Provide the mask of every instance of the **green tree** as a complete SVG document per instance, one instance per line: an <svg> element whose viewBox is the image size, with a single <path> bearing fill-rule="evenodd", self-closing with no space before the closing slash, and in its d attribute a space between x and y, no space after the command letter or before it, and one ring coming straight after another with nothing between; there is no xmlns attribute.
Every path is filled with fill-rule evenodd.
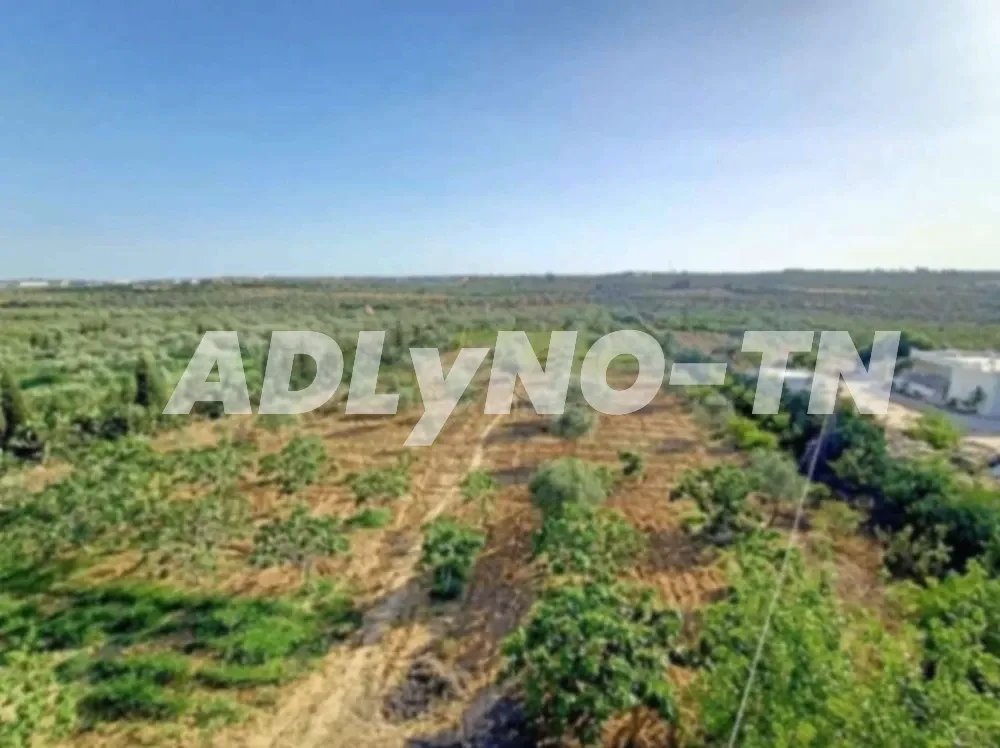
<svg viewBox="0 0 1000 748"><path fill-rule="evenodd" d="M755 485L749 473L732 465L721 464L698 470L688 470L683 473L670 495L671 500L690 498L695 501L698 511L689 523L689 527L710 542L720 545L728 545L736 541L739 537L759 527L759 523L754 516L748 503L748 496Z"/></svg>
<svg viewBox="0 0 1000 748"><path fill-rule="evenodd" d="M672 686L667 679L670 646L679 629L680 615L661 607L651 593L606 583L589 583L583 586L566 586L549 589L536 604L527 623L505 641L503 650L508 659L506 676L518 678L527 713L545 735L555 738L571 737L586 745L598 743L603 725L613 717L631 714L633 733L637 733L650 712L673 724L677 715Z"/></svg>
<svg viewBox="0 0 1000 748"><path fill-rule="evenodd" d="M799 500L806 489L807 482L801 475L795 462L783 454L772 450L757 450L751 456L748 467L750 478L758 494L770 504L771 510L769 525L773 523L782 506Z"/></svg>
<svg viewBox="0 0 1000 748"><path fill-rule="evenodd" d="M148 354L143 354L137 361L135 371L136 396L135 401L137 405L157 412L161 412L167 401L166 387L156 365Z"/></svg>
<svg viewBox="0 0 1000 748"><path fill-rule="evenodd" d="M2 436L2 442L5 446L20 430L28 424L29 418L29 413L17 381L11 374L9 370L4 370L0 378L0 412L4 425L4 430Z"/></svg>
<svg viewBox="0 0 1000 748"><path fill-rule="evenodd" d="M563 413L555 417L550 426L550 432L561 438L572 440L586 435L592 431L596 424L596 419L592 411L582 406L568 406Z"/></svg>
<svg viewBox="0 0 1000 748"><path fill-rule="evenodd" d="M541 528L535 537L535 553L544 560L550 571L555 574L581 575L594 579L609 579L614 577L623 565L634 559L643 547L644 537L619 514L613 511L584 504L570 504L558 514L545 517Z"/></svg>
<svg viewBox="0 0 1000 748"><path fill-rule="evenodd" d="M557 515L569 504L581 504L596 505L602 503L607 497L610 486L610 479L606 472L577 458L568 457L543 464L533 478L529 486L535 505L547 516Z"/></svg>
<svg viewBox="0 0 1000 748"><path fill-rule="evenodd" d="M835 720L831 700L849 687L850 660L841 647L841 633L844 623L825 584L804 574L800 559L795 557L782 590L780 604L770 608L778 577L774 566L765 558L743 555L732 574L730 596L707 610L701 648L708 666L697 685L696 694L701 706L705 743L711 746L726 745L733 729L768 614L772 614L739 729L738 745L753 748L829 745L823 742L834 730Z"/></svg>
<svg viewBox="0 0 1000 748"><path fill-rule="evenodd" d="M432 581L431 596L439 600L450 600L458 598L462 593L472 573L476 557L485 543L485 535L471 527L459 523L452 517L441 517L425 526L425 533L420 564L422 569L430 572Z"/></svg>

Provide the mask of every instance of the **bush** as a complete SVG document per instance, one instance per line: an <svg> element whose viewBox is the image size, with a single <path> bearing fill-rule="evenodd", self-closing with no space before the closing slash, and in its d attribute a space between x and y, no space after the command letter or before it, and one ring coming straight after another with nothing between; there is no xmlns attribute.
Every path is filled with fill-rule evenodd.
<svg viewBox="0 0 1000 748"><path fill-rule="evenodd" d="M341 521L334 517L312 517L306 505L297 505L288 518L272 520L261 527L254 538L254 546L250 559L251 565L263 567L289 563L305 568L317 557L337 555L349 550L349 542L343 531Z"/></svg>
<svg viewBox="0 0 1000 748"><path fill-rule="evenodd" d="M560 459L544 464L535 475L530 484L530 489L534 503L546 516L556 516L569 504L598 505L606 499L610 488L610 481L607 473L577 458L570 457Z"/></svg>
<svg viewBox="0 0 1000 748"><path fill-rule="evenodd" d="M796 463L783 454L775 451L757 450L751 456L748 467L749 479L759 495L771 504L771 524L773 522L782 505L802 499L807 486L807 481L800 474Z"/></svg>
<svg viewBox="0 0 1000 748"><path fill-rule="evenodd" d="M733 466L724 464L698 470L688 470L683 473L670 495L671 501L691 497L697 505L698 514L688 526L710 542L719 545L729 545L740 537L760 527L748 504L748 496L754 485L752 478L747 472Z"/></svg>
<svg viewBox="0 0 1000 748"><path fill-rule="evenodd" d="M80 702L79 708L85 720L91 722L133 720L163 721L177 718L185 711L187 704L185 699L167 692L154 683L133 677L124 677L100 684L90 691Z"/></svg>
<svg viewBox="0 0 1000 748"><path fill-rule="evenodd" d="M962 432L947 415L933 412L925 412L918 419L907 431L908 436L926 443L938 450L953 449L961 442Z"/></svg>
<svg viewBox="0 0 1000 748"><path fill-rule="evenodd" d="M943 526L939 526L924 534L915 535L912 527L907 526L902 531L888 537L886 550L884 556L884 565L893 575L923 581L942 576L948 566L950 558L950 549L944 541L947 531Z"/></svg>
<svg viewBox="0 0 1000 748"><path fill-rule="evenodd" d="M744 451L759 449L772 451L777 449L779 445L778 438L773 434L764 431L760 428L750 419L737 416L729 420L727 427L728 433L735 447Z"/></svg>
<svg viewBox="0 0 1000 748"><path fill-rule="evenodd" d="M27 748L57 744L73 730L77 722L77 689L66 687L57 680L52 668L51 656L18 650L5 652L0 660L0 745L16 748Z"/></svg>
<svg viewBox="0 0 1000 748"><path fill-rule="evenodd" d="M396 499L406 494L410 487L410 461L406 458L401 458L394 467L383 469L374 469L358 473L349 474L345 479L346 484L353 490L357 504L374 499Z"/></svg>
<svg viewBox="0 0 1000 748"><path fill-rule="evenodd" d="M699 425L714 432L718 432L725 428L734 415L733 405L725 397L714 390L709 390L694 408L694 418Z"/></svg>
<svg viewBox="0 0 1000 748"><path fill-rule="evenodd" d="M596 424L596 417L592 411L583 407L576 407L570 406L563 413L555 417L549 428L550 432L558 437L566 439L577 439L591 432Z"/></svg>
<svg viewBox="0 0 1000 748"><path fill-rule="evenodd" d="M640 480L645 476L645 459L643 455L634 451L622 450L617 454L622 465L622 473L624 477Z"/></svg>
<svg viewBox="0 0 1000 748"><path fill-rule="evenodd" d="M424 527L425 534L420 564L422 569L430 572L432 580L431 596L439 600L449 600L458 598L462 593L472 571L476 557L485 543L485 535L475 529L458 523L453 517L442 517Z"/></svg>
<svg viewBox="0 0 1000 748"><path fill-rule="evenodd" d="M546 592L531 612L528 622L505 641L503 650L508 659L505 676L517 678L524 695L524 709L545 735L554 738L571 737L586 745L599 741L602 727L609 719L632 713L634 733L643 725L638 718L643 708L671 723L677 718L672 689L666 675L671 643L679 628L679 616L658 606L649 592L639 592L607 583L593 583L582 586L556 587Z"/></svg>
<svg viewBox="0 0 1000 748"><path fill-rule="evenodd" d="M198 682L210 688L221 689L237 689L273 685L279 685L291 679L296 674L281 660L272 660L262 665L211 665L201 668L195 676Z"/></svg>
<svg viewBox="0 0 1000 748"><path fill-rule="evenodd" d="M643 536L620 515L611 511L582 504L573 504L565 507L561 513L546 517L535 539L535 554L543 558L550 571L555 574L584 575L596 579L607 579L616 575L622 566L635 558L643 547Z"/></svg>
<svg viewBox="0 0 1000 748"><path fill-rule="evenodd" d="M367 507L360 510L347 520L346 524L348 528L377 529L383 528L388 525L392 520L393 515L391 509L380 507Z"/></svg>
<svg viewBox="0 0 1000 748"><path fill-rule="evenodd" d="M90 661L85 671L87 678L94 682L110 681L128 678L163 686L184 681L188 675L190 666L186 658L170 653L157 653L159 654L136 655L119 658L100 658Z"/></svg>
<svg viewBox="0 0 1000 748"><path fill-rule="evenodd" d="M492 507L494 494L500 486L491 473L481 470L475 470L466 475L462 482L461 489L465 503L478 501L481 513L485 516Z"/></svg>
<svg viewBox="0 0 1000 748"><path fill-rule="evenodd" d="M320 469L327 459L325 449L321 440L316 437L294 436L278 454L267 455L260 460L259 473L264 477L275 477L284 493L291 494L313 483L318 479Z"/></svg>

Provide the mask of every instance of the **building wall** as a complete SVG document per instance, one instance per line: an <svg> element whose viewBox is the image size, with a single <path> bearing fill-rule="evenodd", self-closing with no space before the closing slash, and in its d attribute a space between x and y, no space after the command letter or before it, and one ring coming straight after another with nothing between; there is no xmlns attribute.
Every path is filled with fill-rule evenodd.
<svg viewBox="0 0 1000 748"><path fill-rule="evenodd" d="M978 406L978 412L985 414L992 413L996 405L998 380L997 375L993 373L960 368L954 368L948 393L948 399L952 398L962 401L968 400L973 394L977 388L981 388L987 399Z"/></svg>
<svg viewBox="0 0 1000 748"><path fill-rule="evenodd" d="M985 403L980 412L991 417L1000 418L1000 376L997 376L992 398Z"/></svg>

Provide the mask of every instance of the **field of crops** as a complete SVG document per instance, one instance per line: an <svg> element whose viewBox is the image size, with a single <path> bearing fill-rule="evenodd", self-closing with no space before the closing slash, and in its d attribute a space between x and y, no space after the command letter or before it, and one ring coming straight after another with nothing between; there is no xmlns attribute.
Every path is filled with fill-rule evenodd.
<svg viewBox="0 0 1000 748"><path fill-rule="evenodd" d="M1000 740L1000 492L958 464L952 441L937 439L917 457L900 457L879 426L846 407L825 422L788 394L778 416L754 416L752 381L731 375L723 389L665 387L643 410L624 416L599 415L585 405L573 383L564 416L538 416L520 391L511 414L485 414L486 365L432 447L403 447L422 410L408 349L431 346L451 355L464 345L491 345L498 330L525 330L541 355L553 330L580 330L581 347L613 329L636 328L655 336L668 360L735 359L745 329L849 329L862 340L876 329L899 329L939 345L1000 345L997 278L987 275L794 273L771 276L645 276L270 282L0 291L0 440L0 746L205 746L269 748L574 745L725 746L735 732L741 746L895 746L996 745ZM323 331L338 340L349 362L359 330L386 330L379 389L403 395L396 416L346 416L343 393L317 411L299 416L225 415L209 405L188 416L162 416L163 403L206 330L237 330L252 402L259 397L271 330ZM610 376L615 387L627 387L633 374L623 365ZM312 378L307 362L297 361L292 381Z"/></svg>

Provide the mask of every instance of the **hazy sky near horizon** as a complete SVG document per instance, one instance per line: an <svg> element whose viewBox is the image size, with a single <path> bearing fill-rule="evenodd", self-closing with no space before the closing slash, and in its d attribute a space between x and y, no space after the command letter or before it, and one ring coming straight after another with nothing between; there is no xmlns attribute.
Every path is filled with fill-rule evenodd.
<svg viewBox="0 0 1000 748"><path fill-rule="evenodd" d="M588 273L627 270L755 270L787 267L913 267L1000 268L1000 7L996 0L904 0L664 2L397 0L390 2L0 1L0 277L128 277L265 274L318 275L560 272Z"/></svg>

